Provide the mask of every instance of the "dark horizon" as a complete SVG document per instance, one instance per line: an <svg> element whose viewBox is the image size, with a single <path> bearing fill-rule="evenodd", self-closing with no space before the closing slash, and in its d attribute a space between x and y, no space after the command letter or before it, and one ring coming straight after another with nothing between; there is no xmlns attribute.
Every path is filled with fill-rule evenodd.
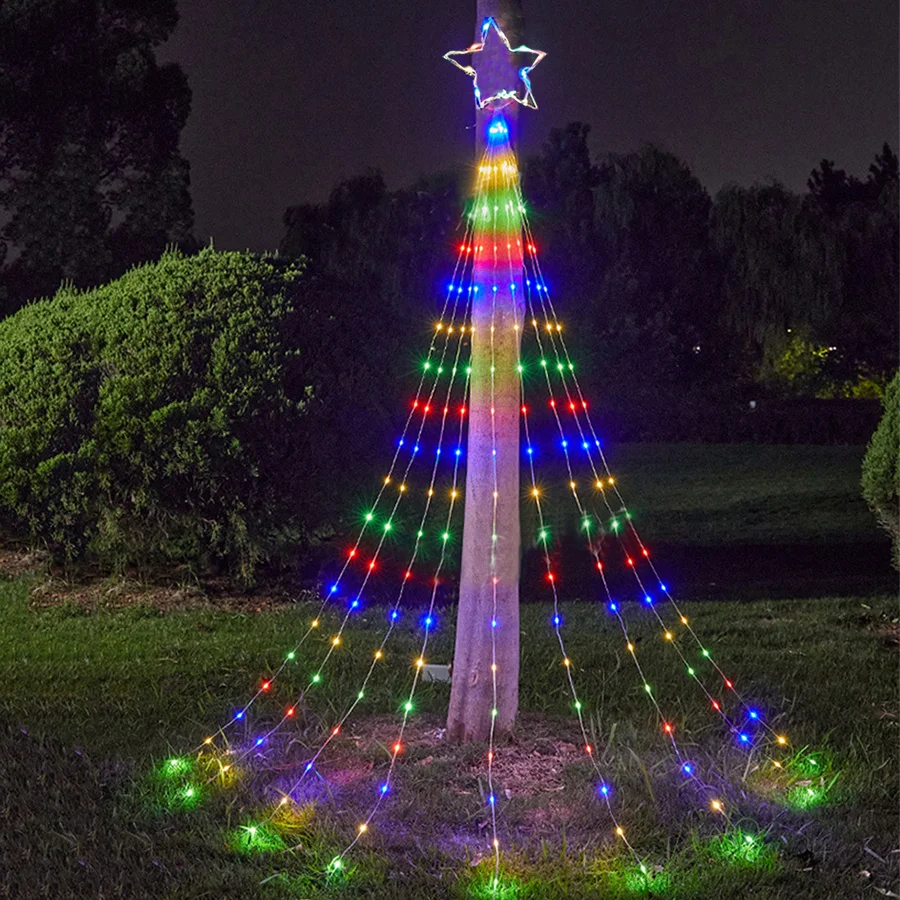
<svg viewBox="0 0 900 900"><path fill-rule="evenodd" d="M624 152L652 142L684 158L711 194L725 184L776 180L802 191L810 171L824 157L861 178L886 140L896 149L898 125L897 11L894 2L875 0L865 8L849 0L827 0L813 11L799 0L760 6L745 2L691 6L659 8L645 1L605 10L597 3L586 13L575 0L559 0L551 5L525 0L528 42L549 54L532 78L539 110L523 114L522 154L537 151L550 129L578 119L590 124L592 150ZM336 1L320 7L271 0L243 10L211 0L180 0L180 25L159 56L183 66L193 91L193 108L181 146L191 165L197 237L224 249L274 249L283 235L282 216L287 205L324 200L336 181L372 168L381 169L390 187L402 187L422 175L466 165L471 152L474 114L470 82L440 57L471 42L475 3L363 4Z"/></svg>

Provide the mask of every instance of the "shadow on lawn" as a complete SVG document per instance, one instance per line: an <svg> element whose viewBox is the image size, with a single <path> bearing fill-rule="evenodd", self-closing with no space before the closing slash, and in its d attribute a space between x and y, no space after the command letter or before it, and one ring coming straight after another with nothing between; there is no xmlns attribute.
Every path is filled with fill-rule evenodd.
<svg viewBox="0 0 900 900"><path fill-rule="evenodd" d="M897 574L890 565L890 548L886 540L862 543L733 545L717 547L704 547L657 544L655 554L665 571L684 574L677 582L677 593L681 599L714 600L722 599L741 600L858 596L895 593L897 589Z"/></svg>

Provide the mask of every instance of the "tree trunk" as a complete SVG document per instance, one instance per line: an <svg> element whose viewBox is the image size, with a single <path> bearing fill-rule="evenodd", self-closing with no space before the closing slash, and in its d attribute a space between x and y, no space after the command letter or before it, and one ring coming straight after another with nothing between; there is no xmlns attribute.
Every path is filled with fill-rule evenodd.
<svg viewBox="0 0 900 900"><path fill-rule="evenodd" d="M453 741L483 741L488 738L496 700L495 736L512 731L518 708L520 525L519 519L520 385L517 367L522 329L513 328L523 317L521 222L517 204L510 220L504 222L502 252L498 259L489 251L476 255L472 281L479 289L472 304L472 370L470 382L467 465L460 592L447 735ZM480 41L483 20L491 15L515 47L524 41L521 0L479 0L475 41ZM510 53L473 54L475 70L494 83L506 83L512 89L519 78ZM486 109L477 112L476 161L480 160L490 139L487 130L497 111ZM510 141L514 140L518 103L509 103L500 113L508 127ZM496 240L492 222L479 234L477 223L473 244L488 246ZM519 290L510 289L512 271ZM515 162L514 150L508 150L510 159Z"/></svg>

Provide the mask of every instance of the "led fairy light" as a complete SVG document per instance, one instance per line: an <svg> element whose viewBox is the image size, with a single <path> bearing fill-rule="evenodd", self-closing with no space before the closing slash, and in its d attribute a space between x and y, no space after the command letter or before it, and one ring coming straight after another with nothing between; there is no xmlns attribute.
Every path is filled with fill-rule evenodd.
<svg viewBox="0 0 900 900"><path fill-rule="evenodd" d="M574 683L572 672L572 661L566 650L562 634L562 619L560 612L557 586L546 540L542 541L544 561L553 600L553 626L559 644L568 683L585 750L598 777L601 785L599 791L604 800L616 834L623 842L642 871L646 869L633 846L629 841L612 807L610 782L606 779L591 745L584 720L583 706L579 699ZM546 530L535 471L533 456L529 455L528 464L533 495L541 533ZM522 381L523 419L526 440L530 445L530 435L523 383Z"/></svg>
<svg viewBox="0 0 900 900"><path fill-rule="evenodd" d="M686 666L686 670L690 676L694 678L711 701L712 706L723 718L745 747L756 747L755 743L750 739L748 735L732 723L723 712L720 703L714 700L696 674L694 669L690 666L678 647L674 642L670 632L655 606L651 603L649 604L663 631L668 640L672 642ZM649 558L649 552L640 540L639 536L625 505L621 494L616 486L616 481L610 477L606 479L607 485L613 488L622 506L619 511L614 510L608 501L605 492L601 491L604 502L613 519L624 512L626 521L630 526L641 549L641 557L647 559L648 563L652 564ZM783 746L788 742L782 735L777 735L761 717L758 710L749 706L735 690L732 682L718 666L712 661L715 667L721 676L724 684L728 689L734 691L741 701L746 710L749 719L766 727L772 734L776 734L777 742ZM650 596L641 578L633 559L628 555L626 560L636 580L642 595L646 598ZM685 626L693 633L688 620L670 597L674 607L679 616L680 623ZM595 438L594 443L601 458L604 462L604 471L609 475L610 471L599 445L595 433L591 430ZM570 406L575 415L580 434L584 439L584 434L580 426L577 410L578 405L570 402ZM661 590L668 593L657 572L653 566L654 574L659 582ZM601 485L603 481L597 474L592 461L592 467L597 485ZM587 450L590 459L589 442L583 440L583 446ZM704 658L711 658L708 652L701 644ZM571 395L566 384L566 392L571 402ZM585 403L581 403L582 410L586 410ZM586 418L590 415L583 411ZM563 367L557 367L562 371ZM565 374L563 380L565 385Z"/></svg>
<svg viewBox="0 0 900 900"><path fill-rule="evenodd" d="M387 629L373 655L363 680L357 689L351 703L335 724L329 728L327 736L314 753L306 762L299 776L293 783L285 796L290 797L300 786L306 775L313 771L318 760L330 744L341 732L347 721L364 698L367 687L378 664L384 657L386 648L399 620L399 613L404 593L420 550L426 523L434 495L434 487L443 454L436 452L424 507L416 533L412 552L403 577L400 582L397 595L390 607ZM437 448L442 447L444 432L451 406L452 378L445 399ZM462 343L460 339L454 362L454 371L459 368ZM464 416L459 416L457 443L461 441L464 425ZM464 378L462 397L466 396L468 373ZM451 492L451 500L458 496L455 484ZM266 821L276 817L278 810L277 806Z"/></svg>
<svg viewBox="0 0 900 900"><path fill-rule="evenodd" d="M626 643L643 684L645 692L655 708L664 732L669 738L682 772L708 790L711 789L696 777L695 767L684 760L674 735L674 725L663 713L647 680L634 650L635 642L630 639L625 621L618 604L613 600L597 554L588 534L587 541L588 548L594 557L603 580L604 589L608 599L608 608L615 613L625 636ZM582 521L588 524L589 518L579 498L568 449L569 443L566 438L558 410L558 405L554 399L552 386L546 366L542 366L550 396L550 404L560 435L562 447L570 480L569 485L578 508ZM747 732L736 727L724 712L719 704L708 693L693 668L689 666L681 653L680 648L675 647L685 666L687 671L698 683L711 701L712 706L720 715L745 748L755 748L755 743ZM575 415L576 422L582 441L582 447L587 450L595 480L600 483L591 458L589 444L586 440L578 419L578 407L586 415L586 403L574 404L566 384L566 391L569 402L568 406ZM532 305L531 314L540 355L544 357L540 328ZM674 636L667 628L655 608L651 607L659 622L667 640L674 643ZM556 369L560 372L571 371L575 367L561 363L554 342L553 349L558 361ZM557 336L561 330L557 321L555 329L548 320L547 329L552 343L554 339L554 332ZM649 599L649 595L641 582L639 574L631 567L643 595ZM611 507L605 494L601 494L614 521L617 514ZM526 279L526 295L531 306L530 280ZM755 719L760 718L757 711L751 711L750 718ZM528 241L529 250L534 253L533 238ZM558 628L559 618L557 613L554 617L554 622ZM542 522L540 534L545 535L546 530ZM537 291L539 295L541 281L537 281ZM607 482L611 485L616 482L610 477ZM534 492L537 497L537 489L535 485ZM523 404L523 413L527 410Z"/></svg>
<svg viewBox="0 0 900 900"><path fill-rule="evenodd" d="M653 604L647 604L660 625L665 641L672 646L682 662L686 674L695 681L709 701L712 709L718 713L731 733L735 736L745 749L761 749L754 740L734 723L724 710L721 703L715 699L682 652L674 635L667 627ZM609 598L609 603L624 629L624 621L618 605L613 602L604 572L601 568L600 573L603 580L605 592ZM633 643L629 641L626 631L625 635L629 650L634 656ZM641 585L641 591L645 590Z"/></svg>
<svg viewBox="0 0 900 900"><path fill-rule="evenodd" d="M396 738L391 745L390 760L387 772L378 788L375 801L365 818L357 828L357 832L353 839L329 865L331 871L340 868L345 857L356 845L363 835L367 833L385 798L390 791L393 783L393 777L402 748L407 723L414 706L415 695L426 656L427 648L432 627L438 587L448 551L448 541L442 541L441 551L432 579L432 587L429 604L424 621L424 635L417 657L410 691L402 708L401 722ZM449 533L458 494L458 483L460 464L460 457L454 456L450 502L445 523L445 534ZM462 439L464 419L460 417L458 440ZM467 378L471 373L467 371Z"/></svg>
<svg viewBox="0 0 900 900"><path fill-rule="evenodd" d="M361 597L374 570L394 517L405 492L398 491L370 561L364 572L363 580L354 599L348 606L336 634L332 637L326 654L305 688L289 709L294 709L303 699L311 687L320 682L324 668L341 642L350 615L358 608ZM320 626L319 620L331 595L335 593L340 580L346 572L351 560L356 557L367 526L374 517L366 516L354 546L348 553L338 578L322 601L317 615L308 628L307 635ZM402 476L401 483L405 484L418 454L418 448L427 418L424 414L419 423L414 444ZM399 446L389 474L384 480L376 500L380 500L391 481L399 454ZM251 703L264 693L269 691L275 679L275 674L264 681L252 699ZM232 722L243 719L251 704L247 704L232 718ZM452 331L448 328L448 339L444 342L440 359L443 364ZM437 387L438 375L430 389L426 406L430 405ZM457 307L459 303L459 295L455 293L451 322L455 322ZM277 671L282 671L287 661L295 656L296 651L290 652ZM461 329L456 342L462 344L464 333ZM262 737L264 742L274 731ZM260 745L258 740L252 749ZM209 745L207 740L203 746ZM286 720L287 715L279 725Z"/></svg>
<svg viewBox="0 0 900 900"><path fill-rule="evenodd" d="M680 762L680 753L674 741L673 729L669 721L660 708L634 651L635 642L629 636L626 623L619 605L612 597L598 553L588 534L586 543L589 552L595 560L608 600L608 609L616 615L624 634L627 646L637 667L645 691L655 707L666 732L673 741L673 746ZM564 428L559 415L559 406L554 397L549 373L546 367L542 366L550 398L550 405L560 435L561 443L569 477L569 486L578 509L579 515L583 522L589 522L589 515L578 493ZM532 306L531 313L536 341L540 355L544 358L544 349L539 324ZM652 603L650 607L660 624L667 639L674 644L674 636L670 633ZM600 493L610 515L614 520L621 512L627 512L624 507L618 513L611 507L604 491ZM588 449L588 458L591 459L589 448L576 413L575 418L583 448ZM630 566L632 573L636 579L642 597L650 598L637 572ZM591 466L594 482L600 484L600 479L591 461ZM567 391L570 411L575 412L577 408ZM531 304L531 291L526 287L527 295Z"/></svg>
<svg viewBox="0 0 900 900"><path fill-rule="evenodd" d="M660 625L666 640L671 643L684 664L686 673L695 680L710 701L712 707L720 716L745 749L760 749L747 731L736 726L723 710L722 704L715 700L706 688L694 669L688 662L675 641L674 636L661 617L643 583L631 557L627 555L626 560L632 573L636 580L642 596L646 599L653 613ZM569 409L573 412L583 447L588 452L588 456L595 481L599 486L602 482L593 463L591 455L590 444L585 438L578 415L579 406L582 413L587 416L585 403L578 404L573 401L572 396L565 381L565 375L561 374L565 386ZM608 608L615 613L623 629L628 647L636 664L640 667L632 650L634 643L629 639L623 616L619 607L613 600L597 554L589 540L588 547L598 565L608 599ZM548 389L551 394L551 403L561 435L564 453L568 464L569 460L567 448L568 444L563 433L557 410L557 405L552 396L552 387L549 381L549 374L545 369L545 373L548 380ZM601 490L603 501L614 521L616 516L624 512L627 522L631 520L620 494L616 494L623 505L620 511L615 511L609 503L606 493ZM533 317L532 321L534 325L540 351L543 357L543 351L537 319ZM757 710L751 708L748 712L749 719L759 722L760 716ZM567 370L571 371L570 367L560 362L557 366L557 370L562 373ZM664 723L664 728L672 736L671 726L659 711ZM554 342L554 332L558 333L560 329L548 328L551 343ZM652 695L641 670L641 676L645 686L645 690L652 699ZM616 481L610 476L607 480L607 486L614 486ZM687 619L682 614L681 619L683 625L688 625ZM682 768L688 775L692 773L683 763ZM553 343L554 355L559 359L559 353ZM569 485L575 485L574 479ZM534 247L532 242L529 247ZM595 439L595 445L599 444ZM579 511L583 512L579 505ZM528 295L530 301L530 291Z"/></svg>
<svg viewBox="0 0 900 900"><path fill-rule="evenodd" d="M614 603L610 596L610 606L618 617L630 652L645 692L659 719L662 731L669 740L681 770L685 774L697 781L692 767L686 761L682 754L675 736L675 728L672 719L665 716L640 664L634 651L635 644L629 636L624 620L618 610L618 605ZM550 399L550 406L559 432L562 449L569 477L569 488L582 522L588 521L588 514L580 498L569 452L569 445L554 397L549 372L542 366ZM540 328L537 321L531 298L530 286L526 281L526 290L534 331L539 352L543 358L543 348ZM561 642L559 612L555 611L554 625ZM592 552L592 543L589 533L586 537L588 549ZM549 554L546 540L543 543L549 566ZM551 573L548 569L548 576L552 585L555 583ZM539 503L539 493L535 484L535 498ZM523 416L527 411L527 406L523 405ZM533 458L529 456L533 468Z"/></svg>
<svg viewBox="0 0 900 900"><path fill-rule="evenodd" d="M328 663L342 643L343 635L352 614L358 607L370 577L375 568L385 541L390 530L387 526L391 523L406 492L398 491L388 518L385 523L369 564L365 569L362 582L355 594L354 600L349 604L337 631L330 639L326 653L305 687L289 706L279 722L267 732L258 738L236 758L236 762L244 758L268 740L285 723L292 719L295 711L312 688L321 682L323 673ZM442 417L441 436L443 436L443 424L449 411L449 392L451 392L458 366L454 365L448 385L448 402L444 404L444 411ZM405 484L417 454L412 452L402 477L402 483ZM418 447L428 417L422 416L415 440ZM460 330L457 339L457 362L464 339L464 330ZM436 381L429 394L428 405L433 401L437 383ZM440 459L440 454L436 454L435 469ZM430 502L433 493L426 496ZM417 531L417 546L419 540Z"/></svg>
<svg viewBox="0 0 900 900"><path fill-rule="evenodd" d="M744 749L764 750L758 744L748 733L737 726L727 714L722 705L710 692L682 651L675 635L669 628L660 615L635 566L629 566L637 582L641 594L645 599L645 603L660 626L663 637L676 653L681 661L686 674L695 681L710 703L711 708L717 713ZM613 601L603 568L600 564L599 555L591 546L603 583L605 592L609 600L608 607L618 618L624 629L624 620L619 605ZM754 709L750 719L759 721L759 713ZM634 646L625 631L626 639L630 652ZM682 624L688 624L682 616Z"/></svg>
<svg viewBox="0 0 900 900"><path fill-rule="evenodd" d="M498 882L500 867L500 845L497 833L497 821L496 800L493 781L493 766L495 754L495 727L497 712L497 655L498 601L497 592L498 576L496 564L496 544L493 539L497 532L498 507L499 501L497 462L497 441L495 415L496 389L495 350L496 299L497 291L495 285L491 295L490 356L490 411L492 458L492 517L490 557L491 593L492 602L491 619L488 624L491 641L491 670L492 708L489 732L489 747L487 761L488 802L492 833L492 846L494 857L494 885ZM496 211L493 218L493 268L495 280L498 267L497 246Z"/></svg>
<svg viewBox="0 0 900 900"><path fill-rule="evenodd" d="M636 642L630 637L620 605L613 600L601 563L588 535L587 545L597 564L608 601L608 609L616 615L628 650L643 685L645 693L653 706L661 725L662 731L668 738L682 774L697 785L707 796L707 804L712 811L728 816L715 788L702 780L698 775L696 765L685 758L675 737L675 725L663 712L636 654ZM587 521L587 513L579 497L571 466L567 442L558 411L558 405L553 398L552 386L545 367L545 376L551 399L550 403L560 434L562 447L570 478L569 485L583 521ZM745 748L755 746L748 734L735 727L716 701L710 697L703 684L697 679L701 687L712 702L713 708L717 710L731 730L740 740ZM552 576L548 550L544 539L544 552L551 584L554 589L554 611L553 623L559 639L560 618L557 608L555 593L555 580ZM539 326L532 307L531 313L539 350L543 357ZM526 437L529 447L530 443L527 427L527 407L523 402L522 411L526 426ZM666 639L674 642L674 637L661 622ZM533 493L538 503L540 494L533 476ZM541 515L540 524L542 536L546 535L546 528ZM689 674L696 678L695 673L682 657ZM571 661L566 657L567 671L571 677ZM533 456L529 454L530 468L534 469ZM526 286L526 293L531 304L530 293ZM607 500L609 512L614 513ZM576 709L581 708L576 698ZM583 441L582 446L588 448ZM574 405L569 407L574 411Z"/></svg>
<svg viewBox="0 0 900 900"><path fill-rule="evenodd" d="M554 614L552 622L560 649L570 694L582 737L583 747L600 781L600 793L605 802L616 834L624 843L637 865L646 873L646 867L629 841L613 810L610 795L610 785L604 775L591 745L584 719L583 705L580 700L574 682L572 661L567 652L562 634L562 618L560 614L558 590L546 539L541 541L548 581L552 593ZM531 493L534 498L540 533L547 534L536 475L533 454L527 453L531 486ZM520 346L516 368L519 373L520 402L526 442L526 447L531 447L528 414ZM510 246L507 255L510 283L514 286L516 277L523 278L523 272L516 273ZM516 312L515 329L521 329L522 325ZM518 181L518 174L510 172L510 177Z"/></svg>
<svg viewBox="0 0 900 900"><path fill-rule="evenodd" d="M589 414L586 401L575 373L547 287L542 275L533 239L526 218L522 219L542 307L545 311L549 308L550 316L556 324L555 336L551 328L550 337L559 362L557 368L566 387L566 392L580 432L584 436L578 418L579 413L584 416L593 440L582 442L591 462L592 469L596 475L591 454L591 442L596 449L606 476L607 486L612 487L622 507L626 511L623 498L611 471ZM735 688L733 683L713 659L680 609L663 582L630 516L626 515L626 522L641 548L641 558L647 561L662 592L672 604L681 624L687 629L699 647L703 658L709 660L721 677L724 685L735 695L750 720L759 724L771 734L780 746L785 746L788 742L785 736L776 732L762 717L757 709L749 704ZM566 371L574 383L578 396L578 403L573 403L566 381ZM565 364L560 358L554 342L557 337L563 350ZM738 731L742 743L746 746L750 743L742 732ZM603 497L609 510L613 512L604 492ZM721 705L714 701L713 708L719 711ZM632 571L636 573L636 566L632 566ZM702 684L699 679L693 676L698 683ZM602 481L598 476L597 483ZM688 666L689 673L693 670Z"/></svg>
<svg viewBox="0 0 900 900"><path fill-rule="evenodd" d="M237 711L229 720L217 728L213 735L206 738L192 750L192 754L213 748L216 736L227 740L226 731L237 722L244 720L248 711L262 695L269 692L272 686L287 665L295 660L300 649L317 628L328 603L337 590L352 560L357 556L367 529L374 518L374 513L391 483L410 427L418 409L425 404L421 403L422 394L440 336L444 338L441 354L443 360L455 328L456 311L462 292L456 282L470 260L471 236L474 226L470 224L466 228L463 243L459 246L452 277L445 293L440 318L442 324L451 308L450 326L433 331L426 357L426 363L421 372L414 399L394 451L388 474L382 480L376 496L359 530L355 541L330 589L323 597L317 611L303 635L287 653L274 672L261 682L255 693ZM432 398L437 384L439 364L435 368L434 383L430 389ZM483 179L479 178L476 183L476 198L483 190ZM418 439L411 452L410 461L416 456ZM486 150L483 159L489 157Z"/></svg>
<svg viewBox="0 0 900 900"><path fill-rule="evenodd" d="M319 665L299 695L293 699L278 722L256 739L233 759L233 764L238 763L267 742L284 724L293 720L297 709L314 686L321 683L323 674L331 657L341 645L344 631L353 612L358 607L358 603L373 568L371 564L367 569L363 580L355 599L348 607L337 632L329 641L328 648ZM423 526L434 493L432 488L426 492L426 503L420 527L416 532L414 558L418 551L424 531ZM384 646L393 630L397 617L391 614L387 631L374 661L382 659ZM356 699L344 718L346 719L362 699L365 685L357 693ZM372 559L377 559L386 536L387 531L385 528ZM401 581L400 592L392 612L396 612L406 584L405 578ZM445 404L442 416L441 439L449 409L449 402ZM432 479L435 478L441 455L437 453L433 466ZM393 516L404 492L399 492L391 515ZM463 335L461 331L458 343L457 358L463 342ZM330 738L335 737L344 721L338 724L338 730L332 732ZM448 402L453 383L452 377L448 389ZM407 572L411 571L412 561L407 568ZM270 686L266 684L264 689L268 690ZM374 662L369 668L374 668Z"/></svg>
<svg viewBox="0 0 900 900"><path fill-rule="evenodd" d="M409 695L404 707L398 736L392 746L390 762L387 775L380 787L376 800L366 819L361 823L353 840L331 864L332 871L340 867L344 858L367 831L392 783L393 775L402 746L403 737L409 716L414 707L414 699L429 640L439 576L445 560L447 544L444 540L432 591L430 604L424 620L425 630ZM495 803L489 801L492 808L492 820L493 846L495 854L495 884L499 871L499 842L496 835ZM485 243L480 235L475 247L475 253L496 253L496 233L493 240ZM451 494L451 505L448 511L448 525L445 537L449 532L449 523L455 500L458 495L457 487L459 457L454 466L453 487ZM500 204L487 204L487 218L493 227ZM483 168L482 174L491 175L503 167L491 166ZM496 673L496 659L494 655L492 662L492 674ZM496 686L494 682L494 708L496 711ZM496 441L494 440L494 452L491 459L496 459ZM493 758L493 748L489 754L489 765ZM492 787L489 782L490 798L494 796ZM495 613L490 624L497 623ZM495 486L493 493L495 500L498 493ZM487 225L482 219L482 230ZM477 284L472 293L477 294ZM471 365L466 372L471 375ZM493 360L490 369L494 369Z"/></svg>
<svg viewBox="0 0 900 900"><path fill-rule="evenodd" d="M440 556L434 577L430 602L424 621L425 629L414 672L412 685L403 709L401 722L397 737L392 745L390 762L386 776L379 788L376 800L365 819L359 826L352 842L333 860L329 868L334 870L340 867L344 858L368 830L392 784L393 776L400 753L408 719L414 707L414 701L433 623L433 615L440 575L446 560L448 542L443 539ZM449 507L444 537L448 536L456 499L459 495L458 480L460 457L458 452L455 457ZM483 185L493 172L493 167L481 165L479 175L479 182ZM466 249L474 256L482 251L483 243L479 240ZM464 421L461 415L459 426L458 446L461 445ZM474 301L478 285L470 286L470 294ZM474 206L475 211L485 204L481 198ZM467 382L472 370L471 365L466 368ZM470 217L477 222L474 212Z"/></svg>

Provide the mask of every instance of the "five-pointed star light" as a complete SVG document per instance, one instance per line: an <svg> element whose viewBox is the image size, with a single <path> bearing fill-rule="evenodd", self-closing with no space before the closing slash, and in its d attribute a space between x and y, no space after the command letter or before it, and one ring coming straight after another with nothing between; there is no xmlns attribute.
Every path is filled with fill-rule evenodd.
<svg viewBox="0 0 900 900"><path fill-rule="evenodd" d="M508 39L493 17L486 17L482 27L481 41L473 44L468 49L446 52L444 58L473 78L476 104L481 110L498 101L514 101L526 107L537 108L528 74L546 56L545 52L532 49L524 45L515 48L511 47ZM483 51L492 31L502 42L508 52L512 54L529 54L535 58L530 64L519 69L518 74L525 89L524 95L520 95L520 87L497 89L489 97L484 97L478 83L478 78L474 65L457 62L456 57L469 55Z"/></svg>

